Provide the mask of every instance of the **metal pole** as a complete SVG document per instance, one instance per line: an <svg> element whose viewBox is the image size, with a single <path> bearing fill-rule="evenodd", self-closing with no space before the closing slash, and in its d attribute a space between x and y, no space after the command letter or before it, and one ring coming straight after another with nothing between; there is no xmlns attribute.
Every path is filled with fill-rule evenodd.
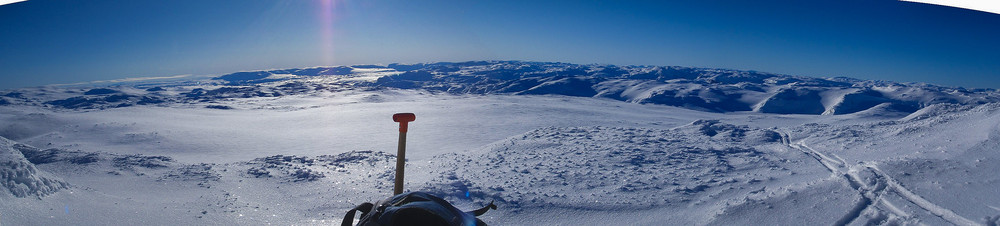
<svg viewBox="0 0 1000 226"><path fill-rule="evenodd" d="M408 127L408 122L415 120L415 115L412 113L398 113L393 115L393 120L400 123L399 128L399 140L397 154L396 171L394 189L394 195L397 195L403 193L404 172L405 164L405 151L406 135Z"/></svg>

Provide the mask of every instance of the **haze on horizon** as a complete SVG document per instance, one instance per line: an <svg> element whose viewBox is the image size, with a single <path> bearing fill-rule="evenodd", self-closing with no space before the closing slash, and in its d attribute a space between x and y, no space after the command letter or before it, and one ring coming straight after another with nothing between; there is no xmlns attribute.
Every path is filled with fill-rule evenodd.
<svg viewBox="0 0 1000 226"><path fill-rule="evenodd" d="M165 77L181 75L219 75L238 71L319 66L482 60L516 60L629 65L671 65L752 70L795 75L830 77L840 76L907 82L921 82L972 88L1000 88L1000 14L903 1L696 1L635 1L613 2L587 1L513 1L491 2L450 1L418 2L395 0L309 0L123 1L101 0L81 1L51 0L19 2L0 6L0 85L0 89L136 77Z"/></svg>

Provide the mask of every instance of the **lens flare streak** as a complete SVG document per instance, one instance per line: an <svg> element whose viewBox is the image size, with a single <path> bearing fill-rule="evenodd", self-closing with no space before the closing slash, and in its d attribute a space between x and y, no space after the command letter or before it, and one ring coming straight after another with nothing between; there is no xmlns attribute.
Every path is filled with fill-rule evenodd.
<svg viewBox="0 0 1000 226"><path fill-rule="evenodd" d="M323 63L331 66L335 62L334 27L334 23L336 18L334 12L336 11L339 4L339 0L320 0L320 13L319 17L321 21L319 25L323 26L320 28L321 36L320 51L322 51Z"/></svg>

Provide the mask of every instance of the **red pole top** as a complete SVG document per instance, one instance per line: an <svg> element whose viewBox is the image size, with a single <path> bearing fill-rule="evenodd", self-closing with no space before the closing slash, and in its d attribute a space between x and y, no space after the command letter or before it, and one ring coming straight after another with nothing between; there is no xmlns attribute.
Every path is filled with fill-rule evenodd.
<svg viewBox="0 0 1000 226"><path fill-rule="evenodd" d="M415 121L415 115L412 113L398 113L393 115L393 121L401 123L400 124L399 131L403 133L407 132L407 130L408 122Z"/></svg>

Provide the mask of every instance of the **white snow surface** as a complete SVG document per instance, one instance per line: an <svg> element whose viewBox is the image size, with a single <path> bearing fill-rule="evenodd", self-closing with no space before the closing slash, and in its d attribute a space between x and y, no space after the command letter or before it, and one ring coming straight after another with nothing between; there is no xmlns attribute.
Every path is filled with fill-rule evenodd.
<svg viewBox="0 0 1000 226"><path fill-rule="evenodd" d="M0 92L0 225L337 225L346 211L363 202L373 202L391 196L398 130L390 115L400 112L416 113L407 135L406 190L436 194L467 211L493 201L499 206L479 218L492 225L968 225L1000 224L1000 108L995 91L836 78L820 79L727 70L636 66L580 65L515 61L324 67L236 73L219 79L97 87L43 87Z"/></svg>

